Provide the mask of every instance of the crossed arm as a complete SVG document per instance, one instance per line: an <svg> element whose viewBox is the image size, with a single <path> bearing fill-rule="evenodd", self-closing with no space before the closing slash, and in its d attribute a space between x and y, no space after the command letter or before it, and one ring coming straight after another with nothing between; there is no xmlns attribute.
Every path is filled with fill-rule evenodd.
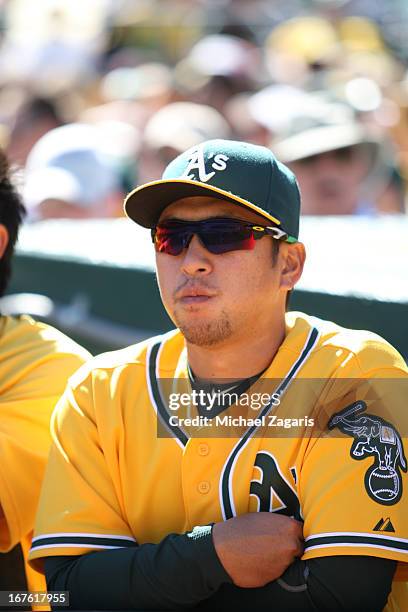
<svg viewBox="0 0 408 612"><path fill-rule="evenodd" d="M237 611L287 610L374 611L384 609L389 594L396 565L395 561L373 557L353 556L335 556L302 561L298 558L302 553L302 539L301 524L291 518L271 513L250 513L182 535L171 534L158 544L145 544L131 548L94 552L78 557L49 557L44 560L47 582L49 590L70 590L70 609L151 610L175 610L188 608L209 612L231 608Z"/></svg>

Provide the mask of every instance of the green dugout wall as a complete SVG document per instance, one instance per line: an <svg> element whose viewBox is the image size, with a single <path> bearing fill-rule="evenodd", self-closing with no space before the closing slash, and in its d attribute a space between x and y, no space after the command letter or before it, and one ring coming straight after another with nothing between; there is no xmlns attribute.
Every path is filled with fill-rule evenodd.
<svg viewBox="0 0 408 612"><path fill-rule="evenodd" d="M28 312L52 323L79 340L94 352L115 349L156 333L170 329L172 325L161 304L154 273L154 256L149 233L126 219L79 221L47 221L25 227L21 233L9 295L2 303L2 312ZM383 336L408 357L408 219L399 216L370 219L361 217L345 218L327 217L302 219L301 239L306 245L308 255L303 277L292 297L290 308L332 320L349 327L372 330Z"/></svg>

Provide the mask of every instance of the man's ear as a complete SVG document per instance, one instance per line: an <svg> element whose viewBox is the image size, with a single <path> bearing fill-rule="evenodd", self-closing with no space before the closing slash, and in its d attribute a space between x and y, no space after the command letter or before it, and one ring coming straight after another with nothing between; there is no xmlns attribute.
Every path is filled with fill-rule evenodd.
<svg viewBox="0 0 408 612"><path fill-rule="evenodd" d="M9 234L7 228L2 224L0 224L0 259L3 257L9 241Z"/></svg>
<svg viewBox="0 0 408 612"><path fill-rule="evenodd" d="M302 274L306 257L305 246L299 242L298 243L290 244L282 243L280 251L281 259L282 263L280 281L280 287L287 290L292 290L300 278Z"/></svg>

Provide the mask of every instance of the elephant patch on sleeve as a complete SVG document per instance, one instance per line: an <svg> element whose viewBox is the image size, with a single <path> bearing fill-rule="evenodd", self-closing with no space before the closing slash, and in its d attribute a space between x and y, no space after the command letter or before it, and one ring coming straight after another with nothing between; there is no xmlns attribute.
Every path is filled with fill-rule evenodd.
<svg viewBox="0 0 408 612"><path fill-rule="evenodd" d="M385 505L392 505L397 503L402 495L402 478L400 470L407 472L407 463L401 438L395 427L378 416L364 413L367 407L366 403L362 401L356 401L334 415L330 420L328 426L330 430L337 428L344 433L354 438L350 451L350 456L357 461L373 456L375 461L367 470L365 476L365 487L369 496L378 503Z"/></svg>

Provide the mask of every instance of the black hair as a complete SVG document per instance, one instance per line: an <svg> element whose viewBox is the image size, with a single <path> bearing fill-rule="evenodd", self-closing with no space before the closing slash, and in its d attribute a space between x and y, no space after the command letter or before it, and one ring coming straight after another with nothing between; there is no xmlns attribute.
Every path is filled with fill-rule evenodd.
<svg viewBox="0 0 408 612"><path fill-rule="evenodd" d="M7 158L4 152L0 148L0 224L4 225L8 232L8 243L4 253L0 260L0 297L4 295L6 289L11 275L11 263L19 230L25 215L26 211L21 198L11 180L9 166Z"/></svg>

